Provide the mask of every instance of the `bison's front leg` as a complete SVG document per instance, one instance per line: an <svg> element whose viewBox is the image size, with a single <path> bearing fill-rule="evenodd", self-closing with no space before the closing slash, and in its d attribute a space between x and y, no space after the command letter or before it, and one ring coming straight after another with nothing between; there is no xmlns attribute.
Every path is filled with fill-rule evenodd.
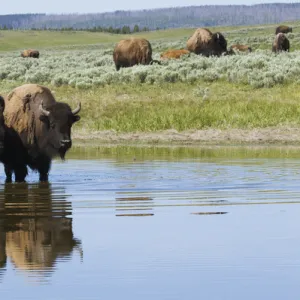
<svg viewBox="0 0 300 300"><path fill-rule="evenodd" d="M6 176L6 183L11 183L12 181L12 170L10 166L6 164L5 163L4 168Z"/></svg>
<svg viewBox="0 0 300 300"><path fill-rule="evenodd" d="M43 158L42 163L41 161L38 167L39 176L39 180L42 182L48 182L48 177L51 165L51 160L47 158Z"/></svg>
<svg viewBox="0 0 300 300"><path fill-rule="evenodd" d="M15 182L25 182L25 178L26 178L28 171L27 173L27 169L26 165L20 165L15 168Z"/></svg>

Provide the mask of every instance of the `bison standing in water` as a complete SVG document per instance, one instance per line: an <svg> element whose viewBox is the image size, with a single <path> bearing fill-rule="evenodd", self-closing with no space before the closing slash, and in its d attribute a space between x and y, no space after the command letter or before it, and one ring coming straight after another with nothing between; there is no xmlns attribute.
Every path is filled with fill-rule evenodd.
<svg viewBox="0 0 300 300"><path fill-rule="evenodd" d="M292 27L290 27L285 25L281 25L277 27L275 32L276 36L278 33L287 33L292 32Z"/></svg>
<svg viewBox="0 0 300 300"><path fill-rule="evenodd" d="M215 55L216 56L220 56L224 54L227 54L227 42L225 38L222 34L218 32L213 34L211 31L205 28L198 28L190 38L188 39L187 44L187 50L196 54L200 54L208 57L209 56Z"/></svg>
<svg viewBox="0 0 300 300"><path fill-rule="evenodd" d="M39 56L40 54L38 50L34 50L30 49L29 50L25 50L21 53L21 57L26 58L26 57L39 58Z"/></svg>
<svg viewBox="0 0 300 300"><path fill-rule="evenodd" d="M131 38L122 40L115 46L113 54L113 58L117 71L122 67L130 67L138 64L147 65L151 64L153 62L152 55L152 49L151 45L148 40L141 38Z"/></svg>
<svg viewBox="0 0 300 300"><path fill-rule="evenodd" d="M272 46L272 51L276 53L279 52L285 51L289 52L290 48L290 43L286 36L282 33L279 33L277 34Z"/></svg>
<svg viewBox="0 0 300 300"><path fill-rule="evenodd" d="M12 181L12 173L15 173L15 179L18 183L24 181L27 174L27 166L39 172L39 177L40 181L48 181L48 175L51 165L52 157L59 156L64 159L66 152L70 149L72 144L71 137L71 128L74 123L80 120L78 114L81 108L80 102L77 108L72 111L68 104L56 101L51 92L48 88L35 84L26 84L16 88L9 94L5 100L5 119L7 130L3 160L7 182Z"/></svg>

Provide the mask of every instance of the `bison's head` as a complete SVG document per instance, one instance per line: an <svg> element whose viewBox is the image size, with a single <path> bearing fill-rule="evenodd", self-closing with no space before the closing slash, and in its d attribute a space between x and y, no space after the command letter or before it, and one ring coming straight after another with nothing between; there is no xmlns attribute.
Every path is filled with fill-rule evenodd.
<svg viewBox="0 0 300 300"><path fill-rule="evenodd" d="M213 34L209 43L211 44L209 45L210 51L210 55L214 55L219 56L227 52L227 42L225 38L221 33L218 32Z"/></svg>
<svg viewBox="0 0 300 300"><path fill-rule="evenodd" d="M219 32L212 34L212 40L214 40L215 44L217 44L225 53L227 50L227 42L224 36Z"/></svg>
<svg viewBox="0 0 300 300"><path fill-rule="evenodd" d="M3 152L4 146L5 126L4 121L4 115L5 103L3 97L0 96L0 154Z"/></svg>
<svg viewBox="0 0 300 300"><path fill-rule="evenodd" d="M58 155L64 160L65 153L70 149L72 145L71 136L71 128L74 123L80 120L80 116L76 115L81 111L81 105L79 102L77 107L73 111L68 104L58 102L47 110L43 106L42 102L39 107L40 113L40 120L45 123L45 127L46 129L43 133L43 138L41 141L40 147L48 156L52 157Z"/></svg>

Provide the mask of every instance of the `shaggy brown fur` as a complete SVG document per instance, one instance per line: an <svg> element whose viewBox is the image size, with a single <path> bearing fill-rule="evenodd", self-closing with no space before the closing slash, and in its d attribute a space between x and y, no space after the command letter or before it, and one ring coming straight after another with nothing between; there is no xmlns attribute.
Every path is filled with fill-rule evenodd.
<svg viewBox="0 0 300 300"><path fill-rule="evenodd" d="M278 52L285 51L289 52L290 48L290 43L286 36L282 33L278 33L276 36L272 46L272 51L276 53Z"/></svg>
<svg viewBox="0 0 300 300"><path fill-rule="evenodd" d="M56 102L51 92L48 88L39 85L31 84L26 84L16 88L9 93L6 99L5 119L7 127L11 127L21 135L24 131L28 132L28 138L27 142L32 145L34 142L34 133L38 128L42 127L42 123L39 119L39 110L38 108L43 98L43 107L48 108L56 103ZM34 127L38 125L36 130ZM35 126L35 121L37 123Z"/></svg>
<svg viewBox="0 0 300 300"><path fill-rule="evenodd" d="M141 38L133 38L129 39L122 40L115 46L113 54L113 58L117 71L122 67L130 67L139 64L147 65L153 63L152 56L152 49L151 45L148 40Z"/></svg>
<svg viewBox="0 0 300 300"><path fill-rule="evenodd" d="M187 44L187 48L190 52L194 52L196 54L200 54L205 56L209 56L214 55L219 56L227 52L227 42L223 35L222 34L218 32L213 34L211 31L205 28L198 28L190 38L188 39Z"/></svg>
<svg viewBox="0 0 300 300"><path fill-rule="evenodd" d="M252 52L252 48L250 46L246 45L235 44L231 46L229 51L231 50L243 52Z"/></svg>
<svg viewBox="0 0 300 300"><path fill-rule="evenodd" d="M190 51L183 49L177 50L179 49L171 49L161 54L161 59L178 59L183 55L191 54L190 53Z"/></svg>
<svg viewBox="0 0 300 300"><path fill-rule="evenodd" d="M25 50L21 53L21 57L26 58L26 57L39 58L39 51L30 49L26 50Z"/></svg>
<svg viewBox="0 0 300 300"><path fill-rule="evenodd" d="M281 25L277 27L275 32L276 36L278 33L287 33L292 32L292 27L290 27L285 25Z"/></svg>
<svg viewBox="0 0 300 300"><path fill-rule="evenodd" d="M191 52L193 52L200 55L201 49L206 48L212 36L212 32L208 29L204 28L198 28L190 38L188 39L187 44L187 49Z"/></svg>

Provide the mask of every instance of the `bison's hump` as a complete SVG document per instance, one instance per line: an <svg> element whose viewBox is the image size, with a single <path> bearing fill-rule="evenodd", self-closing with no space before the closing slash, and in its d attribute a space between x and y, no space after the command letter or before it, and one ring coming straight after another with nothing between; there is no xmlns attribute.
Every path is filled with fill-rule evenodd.
<svg viewBox="0 0 300 300"><path fill-rule="evenodd" d="M48 90L48 88L35 84L25 84L23 85L18 87L14 89L8 94L7 99L9 102L13 96L21 97L21 98L27 95L34 95L40 93L40 94L44 92L46 90Z"/></svg>

